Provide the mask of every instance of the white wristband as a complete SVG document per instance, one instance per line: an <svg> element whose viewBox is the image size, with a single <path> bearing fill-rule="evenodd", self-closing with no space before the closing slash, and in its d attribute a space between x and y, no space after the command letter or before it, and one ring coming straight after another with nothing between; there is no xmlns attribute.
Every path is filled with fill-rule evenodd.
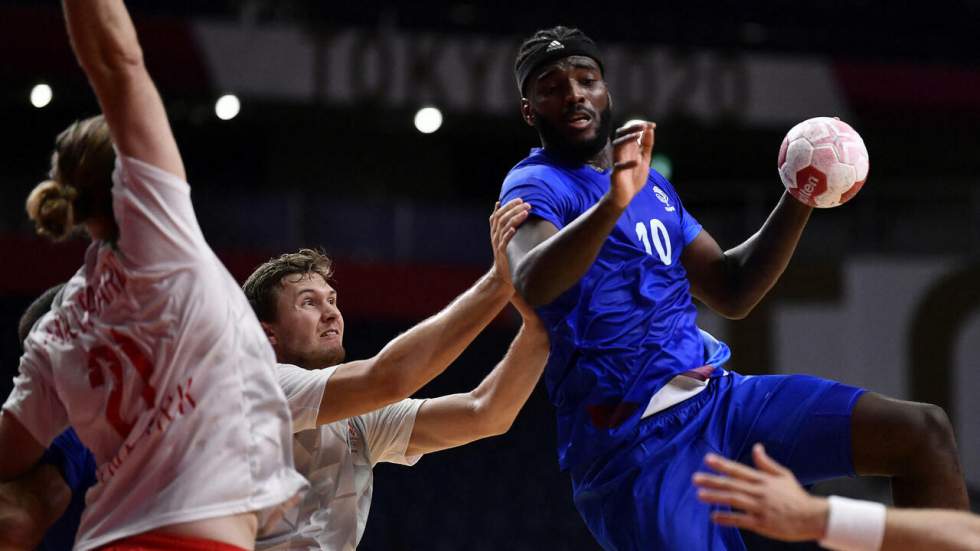
<svg viewBox="0 0 980 551"><path fill-rule="evenodd" d="M879 551L884 537L886 514L886 507L879 503L849 499L837 496L830 496L828 500L829 506L826 536L818 542L825 548L840 551Z"/></svg>

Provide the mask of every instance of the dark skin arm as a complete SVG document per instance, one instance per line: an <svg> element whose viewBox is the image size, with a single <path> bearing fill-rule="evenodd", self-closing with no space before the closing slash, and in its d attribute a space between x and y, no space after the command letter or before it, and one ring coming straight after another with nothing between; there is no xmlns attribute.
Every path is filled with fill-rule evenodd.
<svg viewBox="0 0 980 551"><path fill-rule="evenodd" d="M782 197L760 230L736 247L723 251L707 231L703 231L684 249L681 258L691 284L692 295L721 315L733 319L744 318L761 300L777 281L789 263L813 209L784 192Z"/></svg>
<svg viewBox="0 0 980 551"><path fill-rule="evenodd" d="M621 215L637 192L646 184L649 162L654 140L652 122L618 129L613 144L614 169L610 179L610 189L596 204L560 231L552 223L539 219L530 219L518 229L507 251L512 269L515 289L533 307L550 303L580 280L593 264L603 244Z"/></svg>
<svg viewBox="0 0 980 551"><path fill-rule="evenodd" d="M0 549L28 549L34 547L43 535L44 530L52 524L64 510L70 498L70 492L56 469L49 465L35 466L43 454L44 448L11 412L3 411L0 415Z"/></svg>
<svg viewBox="0 0 980 551"><path fill-rule="evenodd" d="M71 492L55 465L44 464L35 467L22 476L12 481L0 484L0 551L18 549L32 549L39 545L45 533L66 510L71 498Z"/></svg>

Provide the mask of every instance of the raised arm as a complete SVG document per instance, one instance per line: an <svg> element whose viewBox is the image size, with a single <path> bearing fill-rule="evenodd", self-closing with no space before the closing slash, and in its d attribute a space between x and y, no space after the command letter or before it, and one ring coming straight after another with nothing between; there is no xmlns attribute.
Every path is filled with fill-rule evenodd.
<svg viewBox="0 0 980 551"><path fill-rule="evenodd" d="M631 200L647 181L650 158L654 141L654 124L647 123L620 128L613 143L614 165L609 191L592 207L560 231L551 223L543 220L533 220L520 228L507 251L512 268L515 288L533 307L548 304L579 281L595 261L600 249Z"/></svg>
<svg viewBox="0 0 980 551"><path fill-rule="evenodd" d="M513 294L506 258L506 248L517 227L526 219L529 206L517 199L495 210L491 217L491 238L495 260L494 267L471 287L441 311L394 339L373 358L341 364L327 382L316 421L321 424L369 412L409 396L447 368L503 308Z"/></svg>
<svg viewBox="0 0 980 551"><path fill-rule="evenodd" d="M508 431L517 415L531 394L546 364L549 348L549 341L546 329L531 307L515 294L513 303L523 317L524 323L503 359L472 392L445 396L427 400L421 407L416 417L406 455L412 456L462 445L479 439L502 434Z"/></svg>
<svg viewBox="0 0 980 551"><path fill-rule="evenodd" d="M723 316L734 319L743 318L757 305L776 282L789 263L813 209L785 193L759 231L734 248L723 251L707 231L702 231L685 249L681 258L691 284L691 294Z"/></svg>
<svg viewBox="0 0 980 551"><path fill-rule="evenodd" d="M134 26L122 0L64 0L63 5L72 47L94 90L108 125L113 142L119 152L139 159L186 180L183 164L166 115L162 101L146 69Z"/></svg>

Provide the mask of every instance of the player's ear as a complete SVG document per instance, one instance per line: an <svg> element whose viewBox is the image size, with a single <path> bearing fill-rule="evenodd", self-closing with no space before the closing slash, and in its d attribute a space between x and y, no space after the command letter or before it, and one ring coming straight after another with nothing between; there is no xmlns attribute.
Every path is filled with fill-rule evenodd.
<svg viewBox="0 0 980 551"><path fill-rule="evenodd" d="M522 96L521 101L521 113L524 120L528 125L533 127L535 123L535 116L528 99Z"/></svg>
<svg viewBox="0 0 980 551"><path fill-rule="evenodd" d="M277 344L277 339L274 330L271 325L265 322L260 322L260 324L271 345L274 346Z"/></svg>

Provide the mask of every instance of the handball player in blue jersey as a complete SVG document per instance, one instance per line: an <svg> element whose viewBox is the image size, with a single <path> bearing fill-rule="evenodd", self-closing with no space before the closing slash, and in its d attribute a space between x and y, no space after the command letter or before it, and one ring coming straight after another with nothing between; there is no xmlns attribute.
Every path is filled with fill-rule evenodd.
<svg viewBox="0 0 980 551"><path fill-rule="evenodd" d="M893 497L897 506L966 508L968 503L950 422L939 407L891 399L840 383L802 375L746 377L724 369L728 347L697 328L694 297L727 318L744 318L772 287L788 263L812 210L785 193L759 231L738 246L724 251L686 208L672 184L648 166L654 139L654 124L640 123L612 131L612 101L604 79L602 57L595 43L578 30L559 27L540 31L523 43L514 64L524 120L538 131L542 145L508 172L500 197L502 202L519 197L532 205L531 218L520 227L508 249L516 288L536 309L550 330L552 349L544 380L557 413L559 463L572 477L574 502L595 537L606 549L735 550L746 548L736 529L711 524L709 506L699 502L691 480L708 451L747 462L754 443L762 442L772 457L789 467L804 484L853 474L892 476Z"/></svg>

